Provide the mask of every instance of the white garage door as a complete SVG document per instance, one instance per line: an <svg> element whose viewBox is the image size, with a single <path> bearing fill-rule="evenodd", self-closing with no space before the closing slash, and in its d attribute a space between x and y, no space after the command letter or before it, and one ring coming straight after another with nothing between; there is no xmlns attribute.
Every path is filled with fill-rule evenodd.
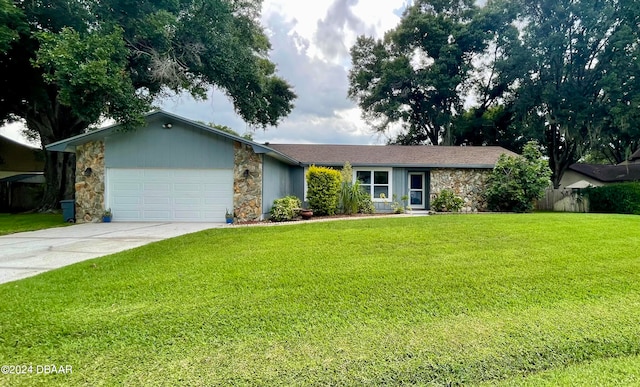
<svg viewBox="0 0 640 387"><path fill-rule="evenodd" d="M167 169L123 169L107 168L106 195L107 206L113 211L113 221L166 221L189 222L225 222L225 209L231 209L233 202L233 170Z"/></svg>

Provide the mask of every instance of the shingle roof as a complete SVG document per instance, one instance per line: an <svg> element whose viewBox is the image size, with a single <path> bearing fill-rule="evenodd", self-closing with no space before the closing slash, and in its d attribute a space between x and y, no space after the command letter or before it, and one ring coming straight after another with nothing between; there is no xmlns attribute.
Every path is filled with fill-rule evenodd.
<svg viewBox="0 0 640 387"><path fill-rule="evenodd" d="M569 169L580 173L603 182L614 182L633 181L640 180L640 164L614 165L608 165L588 164L576 163L569 166Z"/></svg>
<svg viewBox="0 0 640 387"><path fill-rule="evenodd" d="M432 167L479 168L493 168L500 155L505 154L515 156L516 154L504 148L491 146L484 147L438 146L417 145L413 146L391 145L337 145L315 144L269 144L266 145L305 164L313 164L333 166L341 166L347 161L354 166L401 166Z"/></svg>

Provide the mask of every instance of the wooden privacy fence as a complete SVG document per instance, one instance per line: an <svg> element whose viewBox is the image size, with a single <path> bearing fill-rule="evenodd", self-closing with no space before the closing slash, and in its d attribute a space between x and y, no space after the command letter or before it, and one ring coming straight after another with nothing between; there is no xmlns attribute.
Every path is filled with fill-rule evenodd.
<svg viewBox="0 0 640 387"><path fill-rule="evenodd" d="M564 212L588 212L589 207L587 198L578 194L577 190L569 189L547 189L543 198L537 201L536 206L536 210Z"/></svg>

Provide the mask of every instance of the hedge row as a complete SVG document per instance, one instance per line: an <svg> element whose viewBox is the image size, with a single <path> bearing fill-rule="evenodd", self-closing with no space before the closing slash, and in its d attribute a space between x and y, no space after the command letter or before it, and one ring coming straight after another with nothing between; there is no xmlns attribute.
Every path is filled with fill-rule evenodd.
<svg viewBox="0 0 640 387"><path fill-rule="evenodd" d="M619 183L605 186L586 188L580 192L589 199L589 211L599 213L640 214L640 182L630 182L628 183Z"/></svg>

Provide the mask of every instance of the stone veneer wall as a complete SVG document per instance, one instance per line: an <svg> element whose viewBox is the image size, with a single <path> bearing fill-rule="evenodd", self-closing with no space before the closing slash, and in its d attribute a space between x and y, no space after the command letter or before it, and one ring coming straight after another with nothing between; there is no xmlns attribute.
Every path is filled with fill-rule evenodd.
<svg viewBox="0 0 640 387"><path fill-rule="evenodd" d="M104 210L104 197L105 187L104 178L105 174L104 151L104 141L95 141L78 146L76 150L76 172L75 195L76 222L80 223L101 221ZM84 173L87 168L91 168L92 172L88 177Z"/></svg>
<svg viewBox="0 0 640 387"><path fill-rule="evenodd" d="M464 206L462 211L468 212L487 211L486 202L483 197L486 182L491 170L481 169L432 169L430 176L430 185L431 201L433 201L438 193L444 189L450 189L464 200Z"/></svg>
<svg viewBox="0 0 640 387"><path fill-rule="evenodd" d="M234 193L233 202L236 219L241 222L259 220L262 215L262 156L255 153L251 147L245 144L238 142L234 142ZM249 175L245 178L245 171L249 170Z"/></svg>

